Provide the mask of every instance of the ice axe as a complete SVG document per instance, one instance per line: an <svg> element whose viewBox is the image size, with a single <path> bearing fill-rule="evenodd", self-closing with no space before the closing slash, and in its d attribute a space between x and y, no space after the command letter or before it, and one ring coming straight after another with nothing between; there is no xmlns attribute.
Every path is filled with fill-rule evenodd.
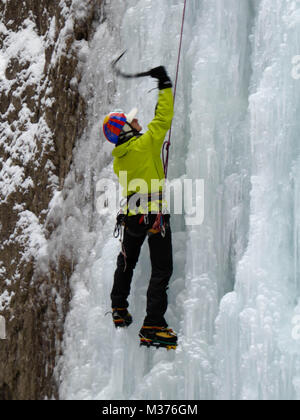
<svg viewBox="0 0 300 420"><path fill-rule="evenodd" d="M127 51L126 49L117 59L112 62L112 68L116 75L127 79L136 78L146 77L151 75L151 71L144 72L140 73L132 74L127 74L121 71L117 66L118 63L125 54Z"/></svg>

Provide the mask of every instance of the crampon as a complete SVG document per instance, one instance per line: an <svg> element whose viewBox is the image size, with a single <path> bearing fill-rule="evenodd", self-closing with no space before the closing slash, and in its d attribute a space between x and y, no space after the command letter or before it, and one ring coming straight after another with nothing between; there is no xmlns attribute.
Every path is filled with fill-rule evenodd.
<svg viewBox="0 0 300 420"><path fill-rule="evenodd" d="M132 322L132 317L130 313L128 312L126 308L113 308L112 315L114 324L116 328L122 328L130 326Z"/></svg>
<svg viewBox="0 0 300 420"><path fill-rule="evenodd" d="M171 329L160 327L148 327L144 326L140 331L139 335L140 339L140 346L152 347L159 348L165 348L170 351L171 349L176 350L177 346L177 336L175 332Z"/></svg>

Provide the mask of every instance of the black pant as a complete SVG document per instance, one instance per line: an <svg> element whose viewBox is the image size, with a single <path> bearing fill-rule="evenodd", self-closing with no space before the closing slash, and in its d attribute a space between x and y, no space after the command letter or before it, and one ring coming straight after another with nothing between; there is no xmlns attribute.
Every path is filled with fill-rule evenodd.
<svg viewBox="0 0 300 420"><path fill-rule="evenodd" d="M151 277L147 293L147 315L144 321L144 325L167 327L164 317L168 304L167 291L169 282L173 269L172 246L172 236L169 224L167 222L165 238L159 233L150 235L148 239L152 269ZM123 245L126 256L126 259L121 251L117 260L117 268L115 272L113 289L111 293L112 305L113 308L127 308L129 305L127 299L130 293L130 288L134 270L139 258L141 248L147 235L147 230L154 224L153 217L155 215L150 215L148 226L139 223L141 216L130 216L127 222L124 236Z"/></svg>

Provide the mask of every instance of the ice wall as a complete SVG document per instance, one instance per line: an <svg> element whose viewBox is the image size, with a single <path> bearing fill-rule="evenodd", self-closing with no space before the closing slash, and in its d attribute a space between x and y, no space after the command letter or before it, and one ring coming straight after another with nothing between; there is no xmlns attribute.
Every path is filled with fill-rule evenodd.
<svg viewBox="0 0 300 420"><path fill-rule="evenodd" d="M119 244L112 236L115 215L97 211L95 184L102 177L114 179L110 154L112 150L101 134L101 123L105 114L117 107L126 110L138 105L140 119L145 128L153 116L157 92L147 93L155 84L149 79L130 81L116 80L110 69L110 61L127 47L129 51L122 62L123 70L136 72L164 64L174 80L183 4L182 0L115 0L104 2L103 19L87 52L85 75L80 85L89 105L89 124L75 151L74 166L65 187L63 205L59 197L53 204L53 215L60 209L65 220L55 240L76 243L79 262L72 278L73 298L66 324L64 353L57 370L61 382L60 393L63 399L236 399L299 398L299 342L292 335L294 315L300 312L297 302L299 295L299 161L298 120L300 83L292 67L292 58L299 54L300 2L265 0L188 0L181 67L178 86L172 142L170 178L184 177L205 180L205 218L202 225L186 226L184 216L173 216L175 270L170 286L167 319L180 336L177 352L139 348L138 332L145 314L146 293L150 272L148 251L146 243L134 277L130 306L135 322L127 331L114 331L110 316L103 316L110 308L109 297Z"/></svg>
<svg viewBox="0 0 300 420"><path fill-rule="evenodd" d="M299 2L265 0L258 3L252 42L252 64L253 72L249 100L251 155L251 183L250 224L247 249L237 265L235 291L223 298L217 323L216 342L216 352L224 354L217 363L220 383L226 383L225 387L219 386L218 396L222 398L263 399L284 399L299 398L299 357L300 343L293 334L293 319L299 311L297 304L299 297L299 221L297 205L299 193L299 123L298 119L300 86L291 63L300 49L300 39Z"/></svg>

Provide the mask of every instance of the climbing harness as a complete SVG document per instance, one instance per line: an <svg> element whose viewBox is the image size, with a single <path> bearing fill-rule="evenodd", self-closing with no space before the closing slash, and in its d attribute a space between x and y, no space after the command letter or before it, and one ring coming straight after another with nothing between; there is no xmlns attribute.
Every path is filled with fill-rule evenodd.
<svg viewBox="0 0 300 420"><path fill-rule="evenodd" d="M178 56L176 75L174 90L174 104L175 104L177 88L179 72L180 63L182 46L185 19L187 0L184 0L184 4L182 22L181 29L180 42ZM169 149L171 145L172 128L172 124L170 129L168 141L167 141L163 144L162 157L165 176L166 180L167 178L168 171L169 155Z"/></svg>

